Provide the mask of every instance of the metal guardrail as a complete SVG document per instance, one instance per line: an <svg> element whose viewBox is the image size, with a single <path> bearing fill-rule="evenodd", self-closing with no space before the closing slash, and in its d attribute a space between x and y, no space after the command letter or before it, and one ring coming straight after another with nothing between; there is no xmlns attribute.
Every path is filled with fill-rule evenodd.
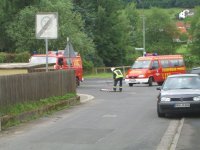
<svg viewBox="0 0 200 150"><path fill-rule="evenodd" d="M97 67L93 69L93 73L97 74L100 73L110 73L111 72L111 68L113 67ZM117 66L119 67L114 67L120 69L121 69L124 75L125 75L127 71L131 66Z"/></svg>

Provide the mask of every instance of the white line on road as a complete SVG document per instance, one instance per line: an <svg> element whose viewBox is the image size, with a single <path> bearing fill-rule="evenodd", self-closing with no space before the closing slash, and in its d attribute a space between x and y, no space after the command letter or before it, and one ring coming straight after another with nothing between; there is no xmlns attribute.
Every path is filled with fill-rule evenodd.
<svg viewBox="0 0 200 150"><path fill-rule="evenodd" d="M157 149L155 150L175 150L176 146L177 145L180 134L184 121L183 117L181 120L172 120L169 125L164 135L161 140L161 141L157 147Z"/></svg>

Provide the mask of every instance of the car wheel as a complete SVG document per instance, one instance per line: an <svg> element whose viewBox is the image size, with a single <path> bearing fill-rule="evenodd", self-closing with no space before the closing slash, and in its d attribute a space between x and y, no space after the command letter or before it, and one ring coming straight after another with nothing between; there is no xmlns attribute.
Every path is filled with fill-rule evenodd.
<svg viewBox="0 0 200 150"><path fill-rule="evenodd" d="M132 87L133 85L133 83L129 83L129 86Z"/></svg>
<svg viewBox="0 0 200 150"><path fill-rule="evenodd" d="M152 86L153 78L151 76L148 81L149 86Z"/></svg>
<svg viewBox="0 0 200 150"><path fill-rule="evenodd" d="M160 110L158 104L157 106L157 113L158 117L165 117L165 113L162 113Z"/></svg>

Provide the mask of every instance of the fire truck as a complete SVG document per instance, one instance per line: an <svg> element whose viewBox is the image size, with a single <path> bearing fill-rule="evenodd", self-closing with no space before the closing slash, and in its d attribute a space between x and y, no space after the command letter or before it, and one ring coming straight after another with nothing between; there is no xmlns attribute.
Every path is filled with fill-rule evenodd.
<svg viewBox="0 0 200 150"><path fill-rule="evenodd" d="M76 82L77 86L81 85L80 84L80 80L82 83L83 79L83 72L82 61L81 56L77 53L72 57L66 57L62 51L59 55L59 52L56 57L57 58L56 60L56 64L54 65L54 69L58 70L61 69L71 69L75 70Z"/></svg>
<svg viewBox="0 0 200 150"><path fill-rule="evenodd" d="M53 64L53 67L50 66L49 69L57 70L62 69L66 70L67 69L71 69L75 70L76 82L76 83L78 87L83 80L83 72L82 61L81 56L77 53L76 52L72 55L70 57L65 54L65 50L59 50L57 51L49 51L48 54L48 64ZM36 64L45 64L46 62L46 54L36 54L32 55L29 61L29 63Z"/></svg>
<svg viewBox="0 0 200 150"><path fill-rule="evenodd" d="M125 79L125 83L129 84L129 86L133 86L135 84L143 83L152 86L152 83L155 82L159 85L162 85L168 75L175 74L179 74L186 73L186 69L183 58L181 55L162 55L158 56L150 55L145 55L147 56L140 57L136 59L136 60L130 69L127 71Z"/></svg>

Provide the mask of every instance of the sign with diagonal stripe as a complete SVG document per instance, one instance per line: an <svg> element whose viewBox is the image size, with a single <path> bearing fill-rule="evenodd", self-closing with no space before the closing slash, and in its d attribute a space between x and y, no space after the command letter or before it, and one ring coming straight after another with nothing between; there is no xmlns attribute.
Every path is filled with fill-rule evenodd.
<svg viewBox="0 0 200 150"><path fill-rule="evenodd" d="M58 33L58 13L54 12L50 13L38 13L36 16L36 38L39 39L57 39Z"/></svg>

